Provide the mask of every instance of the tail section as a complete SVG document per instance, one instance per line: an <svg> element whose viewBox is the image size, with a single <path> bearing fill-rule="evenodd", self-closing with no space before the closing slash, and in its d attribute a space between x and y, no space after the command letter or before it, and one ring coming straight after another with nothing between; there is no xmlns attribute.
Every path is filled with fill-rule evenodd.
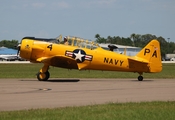
<svg viewBox="0 0 175 120"><path fill-rule="evenodd" d="M157 40L153 40L147 44L136 56L139 59L144 62L148 62L149 72L160 72L162 69L161 54L160 49L160 45L158 41Z"/></svg>

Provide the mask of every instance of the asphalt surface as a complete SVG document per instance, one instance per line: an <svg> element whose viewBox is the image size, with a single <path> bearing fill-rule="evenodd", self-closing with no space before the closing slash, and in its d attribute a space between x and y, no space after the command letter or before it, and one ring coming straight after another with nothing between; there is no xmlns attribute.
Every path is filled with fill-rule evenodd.
<svg viewBox="0 0 175 120"><path fill-rule="evenodd" d="M53 108L71 106L79 106L99 104L114 102L131 102L152 101L175 101L175 79L147 79L141 82L133 79L51 79L46 82L41 82L34 79L0 79L0 111L24 110L25 109L49 108Z"/></svg>

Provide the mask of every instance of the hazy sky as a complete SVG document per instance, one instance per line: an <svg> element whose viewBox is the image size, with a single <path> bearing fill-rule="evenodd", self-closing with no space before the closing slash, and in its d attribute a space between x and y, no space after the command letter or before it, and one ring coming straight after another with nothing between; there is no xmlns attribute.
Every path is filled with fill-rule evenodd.
<svg viewBox="0 0 175 120"><path fill-rule="evenodd" d="M151 34L164 37L165 39L170 38L170 42L171 41L175 42L175 0L0 0L0 41L5 39L10 40L14 39L19 40L26 36L30 36L46 38L55 38L61 34L64 36L69 35L94 40L94 36L98 33L102 37L112 36L129 37L132 33L139 34Z"/></svg>

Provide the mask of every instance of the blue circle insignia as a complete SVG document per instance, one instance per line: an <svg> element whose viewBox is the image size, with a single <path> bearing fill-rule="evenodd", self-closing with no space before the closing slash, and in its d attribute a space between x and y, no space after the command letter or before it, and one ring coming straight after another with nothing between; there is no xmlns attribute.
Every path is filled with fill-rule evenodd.
<svg viewBox="0 0 175 120"><path fill-rule="evenodd" d="M73 54L72 58L73 58L79 63L81 63L85 61L86 53L84 50L79 49L75 49L73 52Z"/></svg>

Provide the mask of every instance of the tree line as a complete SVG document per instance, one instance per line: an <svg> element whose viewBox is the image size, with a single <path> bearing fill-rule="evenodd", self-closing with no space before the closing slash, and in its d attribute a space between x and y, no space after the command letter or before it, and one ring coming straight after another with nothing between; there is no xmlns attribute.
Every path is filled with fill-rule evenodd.
<svg viewBox="0 0 175 120"><path fill-rule="evenodd" d="M99 43L116 44L129 46L138 47L142 48L151 41L151 40L156 39L160 42L161 52L162 56L166 56L164 55L170 53L175 53L175 43L173 42L166 41L165 38L164 38L160 36L158 37L154 35L150 34L146 34L142 35L133 33L133 34L130 35L130 37L124 38L125 37L113 36L114 37L109 36L106 38L102 37L98 34L95 35L96 40L94 40L98 43Z"/></svg>
<svg viewBox="0 0 175 120"><path fill-rule="evenodd" d="M175 53L175 43L173 42L166 41L165 38L164 38L160 36L158 37L154 35L150 34L146 34L142 35L133 33L133 34L129 35L131 36L126 38L124 37L116 36L110 37L112 36L109 36L106 38L100 36L100 34L96 34L95 36L95 40L98 44L99 43L116 44L130 46L138 47L142 48L149 42L153 39L157 39L160 43L161 48L161 52L162 56L166 56L164 55L170 53ZM0 47L4 46L5 47L14 49L18 49L15 47L19 44L18 42L20 41L16 40L4 40L0 41Z"/></svg>
<svg viewBox="0 0 175 120"><path fill-rule="evenodd" d="M16 47L19 43L18 44L18 40L4 40L0 41L0 47L5 47L13 49L18 49Z"/></svg>

